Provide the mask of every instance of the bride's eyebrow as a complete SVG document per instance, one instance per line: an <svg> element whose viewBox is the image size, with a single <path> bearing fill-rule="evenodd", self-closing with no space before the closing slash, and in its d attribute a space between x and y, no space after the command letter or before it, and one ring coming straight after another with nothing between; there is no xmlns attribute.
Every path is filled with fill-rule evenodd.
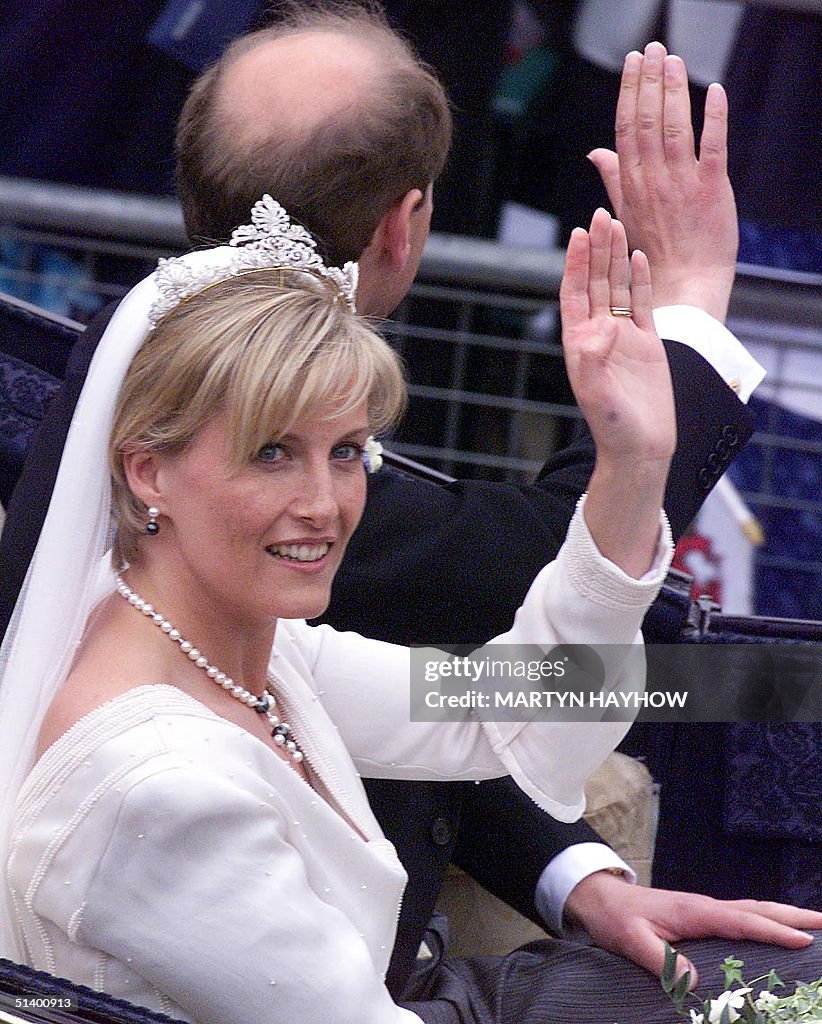
<svg viewBox="0 0 822 1024"><path fill-rule="evenodd" d="M353 427L348 430L344 431L333 440L331 444L338 444L343 441L350 440L359 440L364 442L371 432L367 425ZM304 439L304 435L289 433L277 437L270 442L278 444L299 442Z"/></svg>
<svg viewBox="0 0 822 1024"><path fill-rule="evenodd" d="M332 442L331 447L346 443L353 443L360 446L364 445L370 433L367 427L355 428L345 432Z"/></svg>

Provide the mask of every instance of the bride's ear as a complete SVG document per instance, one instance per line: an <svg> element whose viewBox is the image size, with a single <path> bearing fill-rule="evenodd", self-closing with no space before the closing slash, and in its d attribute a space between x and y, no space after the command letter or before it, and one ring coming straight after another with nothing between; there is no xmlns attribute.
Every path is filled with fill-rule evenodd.
<svg viewBox="0 0 822 1024"><path fill-rule="evenodd" d="M128 486L132 493L148 507L159 507L163 496L161 491L158 475L158 454L152 451L138 450L123 453L123 468Z"/></svg>

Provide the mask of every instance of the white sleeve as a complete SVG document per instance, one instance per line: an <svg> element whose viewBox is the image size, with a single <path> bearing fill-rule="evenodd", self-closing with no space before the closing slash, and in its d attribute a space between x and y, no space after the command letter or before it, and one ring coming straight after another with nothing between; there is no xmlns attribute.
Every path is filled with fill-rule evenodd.
<svg viewBox="0 0 822 1024"><path fill-rule="evenodd" d="M551 859L541 874L536 887L534 901L538 912L550 931L556 935L564 935L563 917L566 900L578 883L590 875L604 869L617 869L623 872L626 879L633 884L638 880L635 871L606 844L598 842L585 842L571 845Z"/></svg>
<svg viewBox="0 0 822 1024"><path fill-rule="evenodd" d="M421 1024L419 1016L395 1005L377 973L365 943L345 913L323 901L309 881L303 857L288 840L293 814L239 782L240 774L205 769L201 764L178 764L140 779L122 795L117 821L88 888L75 934L79 942L107 952L170 998L201 1024L224 1024L228 1021L321 1021L325 1024Z"/></svg>
<svg viewBox="0 0 822 1024"><path fill-rule="evenodd" d="M352 633L337 633L328 626L310 630L314 637L309 666L322 700L361 774L377 777L418 778L433 780L485 778L508 774L546 811L561 820L576 820L584 808L584 782L627 732L630 721L609 721L609 711L587 712L589 720L539 721L492 721L487 714L460 722L411 720L409 681L411 659L407 649L366 639ZM603 691L633 693L644 690L644 656L639 628L645 612L661 586L671 555L670 531L664 523L653 571L641 580L633 579L600 555L585 524L581 501L557 558L537 575L511 629L491 642L549 648L561 643L597 645L606 670Z"/></svg>
<svg viewBox="0 0 822 1024"><path fill-rule="evenodd" d="M688 305L672 305L654 309L654 321L657 332L662 338L686 344L705 359L743 402L747 402L750 396L765 376L765 370L747 351L738 339L721 323L701 308Z"/></svg>

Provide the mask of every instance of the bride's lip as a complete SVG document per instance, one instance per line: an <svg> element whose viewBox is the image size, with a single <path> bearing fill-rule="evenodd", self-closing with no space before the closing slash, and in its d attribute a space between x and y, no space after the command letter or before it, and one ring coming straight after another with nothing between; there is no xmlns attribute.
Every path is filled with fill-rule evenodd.
<svg viewBox="0 0 822 1024"><path fill-rule="evenodd" d="M306 572L319 571L328 564L328 557L333 545L333 541L313 539L309 541L304 540L283 542L266 546L267 553L288 568Z"/></svg>
<svg viewBox="0 0 822 1024"><path fill-rule="evenodd" d="M334 544L337 538L335 535L313 535L309 536L282 539L269 543L267 547L272 548L291 545L305 545Z"/></svg>

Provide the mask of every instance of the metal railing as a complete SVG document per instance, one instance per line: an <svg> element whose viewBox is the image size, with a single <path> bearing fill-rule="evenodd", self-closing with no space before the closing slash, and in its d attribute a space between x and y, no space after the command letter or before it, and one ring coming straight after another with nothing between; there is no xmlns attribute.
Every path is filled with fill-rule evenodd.
<svg viewBox="0 0 822 1024"><path fill-rule="evenodd" d="M579 415L569 392L554 324L564 252L522 249L471 238L431 235L414 288L385 330L406 361L411 381L409 414L391 446L399 453L428 462L446 474L524 481L536 472L553 446L561 444ZM0 289L15 290L36 302L45 290L52 295L74 296L61 311L87 320L97 305L121 295L152 268L159 256L183 251L188 245L178 204L174 200L113 193L0 177L0 241L12 258L0 264ZM822 367L822 276L739 265L728 325L745 343L766 340L782 355L799 352L818 354ZM822 458L822 437L798 439L776 430L760 431L751 442L763 452L763 471L757 487L743 494L754 510L779 509L815 516L822 514L822 496L798 497L785 494L776 483L781 455L798 451L815 460ZM799 386L822 402L822 372L810 380L789 380L788 358L778 358L771 380L784 387ZM791 562L790 569L812 575L812 586L822 581L822 562L818 557ZM37 265L41 246L65 255L65 266Z"/></svg>

